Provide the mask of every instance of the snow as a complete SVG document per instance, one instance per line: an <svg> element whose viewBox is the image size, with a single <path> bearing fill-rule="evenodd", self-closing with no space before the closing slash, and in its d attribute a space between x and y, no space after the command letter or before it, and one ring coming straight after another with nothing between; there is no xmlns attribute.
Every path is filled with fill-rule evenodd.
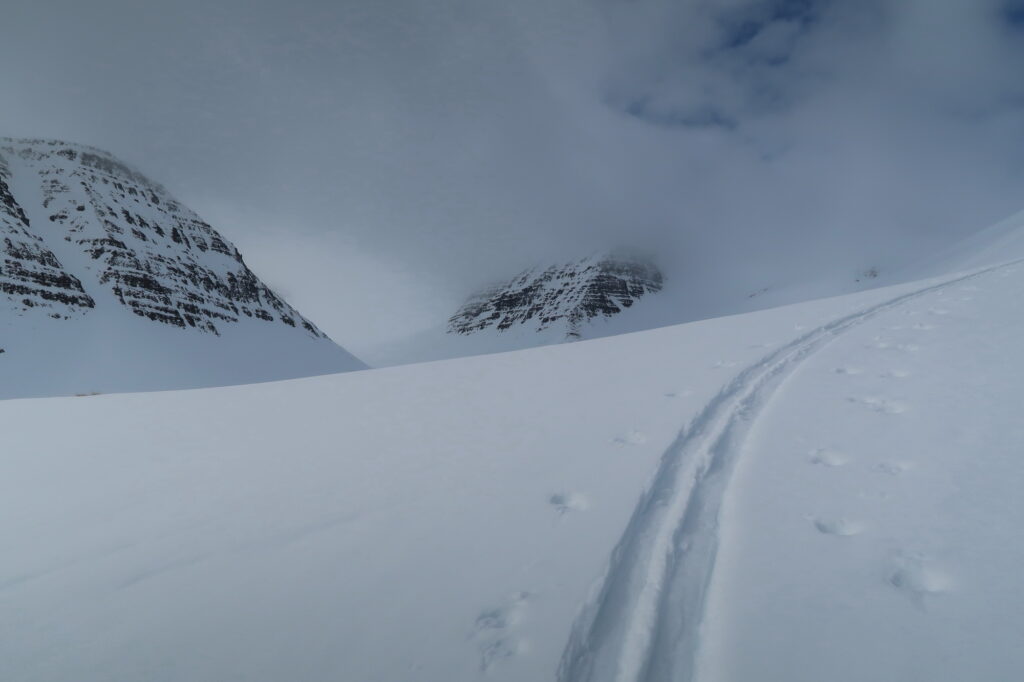
<svg viewBox="0 0 1024 682"><path fill-rule="evenodd" d="M0 406L0 546L10 548L0 566L0 680L508 680L1011 679L1024 662L1015 641L1024 628L1020 580L1024 427L1019 417L1024 266L983 264L968 273L953 271L978 251L962 252L935 278L773 309L567 345L307 379L199 390L4 401ZM1003 247L1003 261L1024 256Z"/></svg>
<svg viewBox="0 0 1024 682"><path fill-rule="evenodd" d="M1024 627L1024 601L1019 570L1024 558L1019 529L1024 525L1022 449L1024 426L1019 414L1024 365L1019 359L1024 287L1019 267L1011 267L916 300L846 334L802 364L755 426L727 494L719 539L722 547L712 583L701 679L712 680L909 680L1016 679L1024 666L1019 640ZM835 372L855 365L859 373Z"/></svg>
<svg viewBox="0 0 1024 682"><path fill-rule="evenodd" d="M117 299L109 284L100 280L103 266L89 255L81 240L107 237L103 222L120 220L117 216L104 217L95 212L85 190L88 175L80 164L58 154L58 150L95 154L119 164L98 149L49 141L23 141L0 138L12 176L10 188L31 222L27 232L39 238L95 302L95 308L75 310L62 304L23 310L16 296L0 294L0 398L11 398L202 387L257 382L363 369L366 365L329 339L317 337L301 328L302 317L288 306L284 307L300 322L297 328L238 315L238 322L220 322L217 336L192 329L181 329L136 315ZM187 252L187 261L219 273L235 273L240 266L233 258L212 250ZM143 254L177 255L170 240L139 242L128 232L120 236ZM171 229L167 215L145 202L131 200L130 204L137 217ZM110 184L93 182L89 188L107 204L119 205L112 185L119 180L129 183L129 176L112 177ZM173 202L185 219L199 221L199 217L179 205L157 185L144 185L162 198L161 208ZM67 225L53 222L49 215L63 210L71 216ZM45 199L50 183L64 184L66 188ZM79 213L74 206L91 207Z"/></svg>
<svg viewBox="0 0 1024 682"><path fill-rule="evenodd" d="M763 310L818 298L830 297L915 281L1002 260L1005 252L1024 253L1024 237L1018 228L1024 215L988 229L964 243L912 260L895 263L883 270L870 266L861 271L838 268L823 274L791 280L751 281L750 276L730 270L713 273L689 273L684 266L665 270L664 289L637 298L619 312L609 317L599 315L584 322L572 330L579 339L596 339L706 319ZM376 367L503 352L562 343L571 340L564 325L558 324L537 330L526 324L516 324L504 331L492 326L466 334L451 333L446 321L396 341L363 350L360 356ZM487 288L480 295L492 293Z"/></svg>
<svg viewBox="0 0 1024 682"><path fill-rule="evenodd" d="M695 321L768 309L814 299L836 296L912 282L1007 260L1014 254L1024 254L1024 211L979 232L969 238L934 251L907 256L898 243L873 243L879 258L877 262L864 261L859 268L841 267L819 268L818 274L788 273L773 269L770 277L759 271L749 273L731 268L701 269L695 262L663 264L664 283L660 291L646 293L614 315L593 317L572 330L577 339L596 339ZM567 342L568 328L559 324L541 329L530 328L537 323L517 324L503 331L492 326L466 334L450 333L446 320L406 337L360 350L360 356L375 367L502 352ZM507 282L493 287L510 293L516 288ZM485 298L493 289L485 288L478 295ZM552 306L551 315L564 313Z"/></svg>

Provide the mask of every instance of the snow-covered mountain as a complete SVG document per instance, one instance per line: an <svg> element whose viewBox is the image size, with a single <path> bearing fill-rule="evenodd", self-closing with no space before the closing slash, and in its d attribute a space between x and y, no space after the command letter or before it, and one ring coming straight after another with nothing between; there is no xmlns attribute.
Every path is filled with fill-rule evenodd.
<svg viewBox="0 0 1024 682"><path fill-rule="evenodd" d="M598 253L573 261L552 263L527 269L508 279L486 287L470 296L449 319L401 341L371 349L369 361L376 366L382 366L501 352L600 337L660 325L636 322L635 312L661 293L666 279L656 264L644 256L620 250Z"/></svg>
<svg viewBox="0 0 1024 682"><path fill-rule="evenodd" d="M250 382L356 369L364 366L262 283L246 265L237 249L202 219L148 178L101 150L58 141L0 139L0 348L0 395L40 395L118 390L149 390Z"/></svg>
<svg viewBox="0 0 1024 682"><path fill-rule="evenodd" d="M579 260L537 266L474 294L447 320L400 341L366 350L369 359L376 367L532 348L564 342L600 338L769 308L907 282L948 271L955 263L981 262L1000 249L995 235L1002 230L1014 235L1013 229L995 226L979 236L936 253L922 253L900 259L879 244L878 252L885 265L866 263L817 269L817 274L779 270L766 275L765 271L747 272L735 263L728 267L704 266L700 268L679 261L655 264L651 259L620 251L602 253ZM980 250L969 262L968 254ZM1013 245L1014 236L1003 236Z"/></svg>
<svg viewBox="0 0 1024 682"><path fill-rule="evenodd" d="M799 304L613 337L494 355L281 382L187 391L0 402L0 535L6 558L0 565L0 679L63 682L70 679L252 680L630 681L693 680L699 682L1017 679L1024 666L1024 577L1020 386L1024 383L1024 220L1023 214L920 267L929 278Z"/></svg>
<svg viewBox="0 0 1024 682"><path fill-rule="evenodd" d="M633 305L641 296L662 290L663 280L661 272L651 263L642 259L615 254L589 256L580 261L524 271L508 282L488 289L472 297L448 322L448 333L468 335L484 332L506 332L516 327L539 333L554 328L554 334L568 340L581 339L583 326L600 317L610 317Z"/></svg>

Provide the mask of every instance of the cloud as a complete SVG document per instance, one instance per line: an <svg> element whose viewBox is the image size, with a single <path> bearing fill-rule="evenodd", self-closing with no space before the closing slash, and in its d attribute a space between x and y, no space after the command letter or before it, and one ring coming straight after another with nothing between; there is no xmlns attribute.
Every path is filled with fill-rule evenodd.
<svg viewBox="0 0 1024 682"><path fill-rule="evenodd" d="M283 283L296 304L342 342L367 344L426 325L475 287L539 260L580 254L624 241L653 249L677 264L672 274L696 287L736 286L823 269L892 262L966 233L1020 208L1024 122L1024 5L1018 0L539 0L388 0L250 0L182 0L176 3L52 0L7 10L0 31L1 132L70 138L108 148L156 177L230 236L269 280Z"/></svg>
<svg viewBox="0 0 1024 682"><path fill-rule="evenodd" d="M636 23L614 22L622 28L615 47L619 66L607 83L611 101L627 114L659 127L672 120L678 130L666 146L703 171L688 199L695 209L679 217L682 224L697 216L708 229L751 241L774 264L794 265L783 251L854 252L857 258L886 259L874 250L905 251L921 249L1015 210L1019 202L1020 152L1006 142L1021 130L1021 52L994 3L971 1L842 3L822 2L647 2L648 15ZM687 234L685 241L707 248L735 242ZM716 130L714 141L700 140L709 125ZM630 5L614 4L614 13L630 13Z"/></svg>

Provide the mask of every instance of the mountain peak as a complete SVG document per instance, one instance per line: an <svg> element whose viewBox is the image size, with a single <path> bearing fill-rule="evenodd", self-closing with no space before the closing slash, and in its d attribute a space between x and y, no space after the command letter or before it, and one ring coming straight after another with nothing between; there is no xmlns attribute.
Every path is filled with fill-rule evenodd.
<svg viewBox="0 0 1024 682"><path fill-rule="evenodd" d="M630 254L612 252L593 255L577 261L526 270L504 284L489 288L470 298L448 321L448 333L468 335L488 329L502 332L515 328L539 332L555 327L563 328L566 339L580 338L583 325L598 317L610 317L633 305L641 296L662 290L663 275L649 260Z"/></svg>
<svg viewBox="0 0 1024 682"><path fill-rule="evenodd" d="M131 356L140 362L140 377L149 371L145 363L159 364L172 355L182 364L170 382L110 381L98 363L87 379L110 390L146 389L253 381L359 368L363 366L269 288L248 268L237 248L160 185L103 150L60 141L0 138L0 319L8 328L4 342L7 351L0 374L13 370L12 356L20 354L19 372L35 366L34 378L55 372L52 356L95 352L111 354L114 347L122 350L118 363ZM232 341L209 345L194 337L219 337L230 334ZM53 376L47 386L64 386L64 382ZM89 361L75 365L79 374ZM274 362L264 357L273 348Z"/></svg>
<svg viewBox="0 0 1024 682"><path fill-rule="evenodd" d="M64 305L59 314L93 306L96 299L112 296L135 315L168 325L219 334L219 327L246 317L300 328L314 337L324 337L320 331L258 280L245 264L239 251L200 217L170 196L162 187L102 150L61 141L0 139L0 202L2 206L5 267L0 288L17 308ZM5 156L18 160L20 195L43 210L31 219L12 191L12 164ZM67 272L72 263L89 272ZM85 292L82 283L100 285Z"/></svg>

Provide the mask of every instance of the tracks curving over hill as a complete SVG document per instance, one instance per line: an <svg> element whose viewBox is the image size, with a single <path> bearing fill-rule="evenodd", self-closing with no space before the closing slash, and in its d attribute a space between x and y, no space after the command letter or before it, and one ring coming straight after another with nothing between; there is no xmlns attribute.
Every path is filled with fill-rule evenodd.
<svg viewBox="0 0 1024 682"><path fill-rule="evenodd" d="M906 302L1013 264L1009 263L951 277L840 318L809 331L743 370L710 401L665 451L652 483L640 500L621 539L613 551L604 578L574 624L557 673L559 682L676 682L692 680L707 587L714 568L718 542L718 516L725 488L751 426L782 382L806 358L850 328Z"/></svg>

